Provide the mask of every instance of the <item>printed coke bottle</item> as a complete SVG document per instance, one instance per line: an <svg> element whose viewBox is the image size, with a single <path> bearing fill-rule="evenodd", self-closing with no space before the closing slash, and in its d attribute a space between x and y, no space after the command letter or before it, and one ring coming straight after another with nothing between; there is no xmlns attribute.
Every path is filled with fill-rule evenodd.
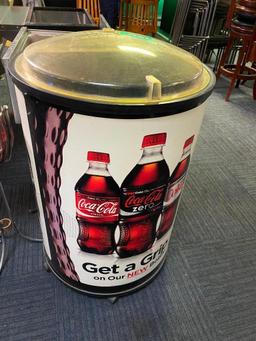
<svg viewBox="0 0 256 341"><path fill-rule="evenodd" d="M120 191L118 185L111 176L108 169L108 165L110 161L109 154L97 152L89 151L87 157L89 163L89 167L85 174L79 179L75 187L76 203L76 216L79 226L79 235L77 241L82 251L99 254L109 254L113 253L115 246L114 234L116 226L118 222L120 202Z"/></svg>
<svg viewBox="0 0 256 341"><path fill-rule="evenodd" d="M169 169L167 164L163 157L162 150L166 140L166 133L160 133L145 136L142 143L143 154L137 165L132 170L125 179L121 186L120 217L119 225L120 229L120 236L116 251L120 257L128 257L139 254L149 249L152 245L156 236L156 225L162 209L169 176Z"/></svg>
<svg viewBox="0 0 256 341"><path fill-rule="evenodd" d="M180 162L177 165L175 169L170 177L167 190L166 195L164 200L163 211L160 224L157 233L157 239L161 238L171 227L174 221L175 215L180 197L183 188L185 183L185 180L190 160L190 155L192 143L193 143L194 135L187 139L184 144L183 150Z"/></svg>

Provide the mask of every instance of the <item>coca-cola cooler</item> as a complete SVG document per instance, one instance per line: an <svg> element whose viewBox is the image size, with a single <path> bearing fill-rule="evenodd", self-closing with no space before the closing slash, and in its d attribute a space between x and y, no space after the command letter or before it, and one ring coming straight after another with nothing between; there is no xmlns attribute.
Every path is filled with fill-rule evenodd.
<svg viewBox="0 0 256 341"><path fill-rule="evenodd" d="M211 71L194 56L172 45L147 36L108 29L101 31L90 31L71 33L35 42L19 52L9 63L8 67L15 83L23 129L32 167L44 244L45 257L52 272L67 285L85 293L103 296L114 296L128 293L142 287L157 275L164 263L176 213L203 117L206 103L216 81Z"/></svg>

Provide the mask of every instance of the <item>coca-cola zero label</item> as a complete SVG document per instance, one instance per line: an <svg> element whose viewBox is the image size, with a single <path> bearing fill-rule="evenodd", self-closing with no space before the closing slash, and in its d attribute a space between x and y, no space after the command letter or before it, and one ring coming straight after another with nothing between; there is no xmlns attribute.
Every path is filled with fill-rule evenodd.
<svg viewBox="0 0 256 341"><path fill-rule="evenodd" d="M161 207L165 193L166 185L163 185L158 187L147 190L133 191L128 190L124 188L121 199L121 206L122 214L127 213L130 215L143 214L148 211L154 211Z"/></svg>

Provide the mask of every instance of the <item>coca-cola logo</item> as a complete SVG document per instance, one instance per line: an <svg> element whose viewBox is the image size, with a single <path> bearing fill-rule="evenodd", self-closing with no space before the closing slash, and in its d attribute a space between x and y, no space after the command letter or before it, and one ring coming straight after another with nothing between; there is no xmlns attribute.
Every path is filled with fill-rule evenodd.
<svg viewBox="0 0 256 341"><path fill-rule="evenodd" d="M119 207L118 202L108 201L98 203L94 201L90 201L84 198L79 200L77 204L77 208L81 211L84 211L88 213L95 213L101 215L114 215L118 214L118 211Z"/></svg>
<svg viewBox="0 0 256 341"><path fill-rule="evenodd" d="M184 177L177 182L178 183L171 184L168 188L165 200L166 204L169 205L177 199L180 195L183 189L184 185L185 177Z"/></svg>
<svg viewBox="0 0 256 341"><path fill-rule="evenodd" d="M142 206L150 204L154 204L159 202L162 200L163 196L164 188L159 188L161 189L156 189L152 191L147 194L141 195L139 195L135 193L130 194L126 200L125 201L125 207L128 208L136 206Z"/></svg>
<svg viewBox="0 0 256 341"><path fill-rule="evenodd" d="M180 193L184 186L184 182L183 181L177 184L177 185L170 189L169 194L169 196L170 198L175 197L180 194Z"/></svg>

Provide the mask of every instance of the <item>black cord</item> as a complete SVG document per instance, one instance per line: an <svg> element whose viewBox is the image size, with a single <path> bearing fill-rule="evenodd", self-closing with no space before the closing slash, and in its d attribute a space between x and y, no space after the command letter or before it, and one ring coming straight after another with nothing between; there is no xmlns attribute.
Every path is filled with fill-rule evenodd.
<svg viewBox="0 0 256 341"><path fill-rule="evenodd" d="M9 218L4 218L0 220L0 241L2 248L1 246L0 263L0 275L3 269L6 251L6 243L4 233L10 229L12 225L18 234L22 238L32 242L42 242L43 240L39 238L34 238L26 235L22 233L15 223L15 222L12 218L11 210L5 194L3 186L1 182L0 183L0 190L4 203L6 207Z"/></svg>
<svg viewBox="0 0 256 341"><path fill-rule="evenodd" d="M9 230L12 224L12 223L11 219L7 218L4 218L0 220L0 241L2 245L1 251L0 262L0 275L1 273L4 265L5 257L5 251L6 245L4 233Z"/></svg>
<svg viewBox="0 0 256 341"><path fill-rule="evenodd" d="M14 228L20 237L22 237L22 238L32 242L36 242L41 243L43 242L43 239L39 238L37 238L31 237L22 233L17 226L14 221L12 223L14 227Z"/></svg>
<svg viewBox="0 0 256 341"><path fill-rule="evenodd" d="M5 194L2 183L0 181L0 189L5 205L7 209L7 212L17 233L24 239L34 242L40 242L44 241L40 238L36 238L28 236L22 233L15 223L14 218L13 220L12 215L10 207Z"/></svg>
<svg viewBox="0 0 256 341"><path fill-rule="evenodd" d="M3 268L5 256L5 240L3 230L0 230L0 239L2 247L1 248L0 264L0 275L1 273Z"/></svg>

